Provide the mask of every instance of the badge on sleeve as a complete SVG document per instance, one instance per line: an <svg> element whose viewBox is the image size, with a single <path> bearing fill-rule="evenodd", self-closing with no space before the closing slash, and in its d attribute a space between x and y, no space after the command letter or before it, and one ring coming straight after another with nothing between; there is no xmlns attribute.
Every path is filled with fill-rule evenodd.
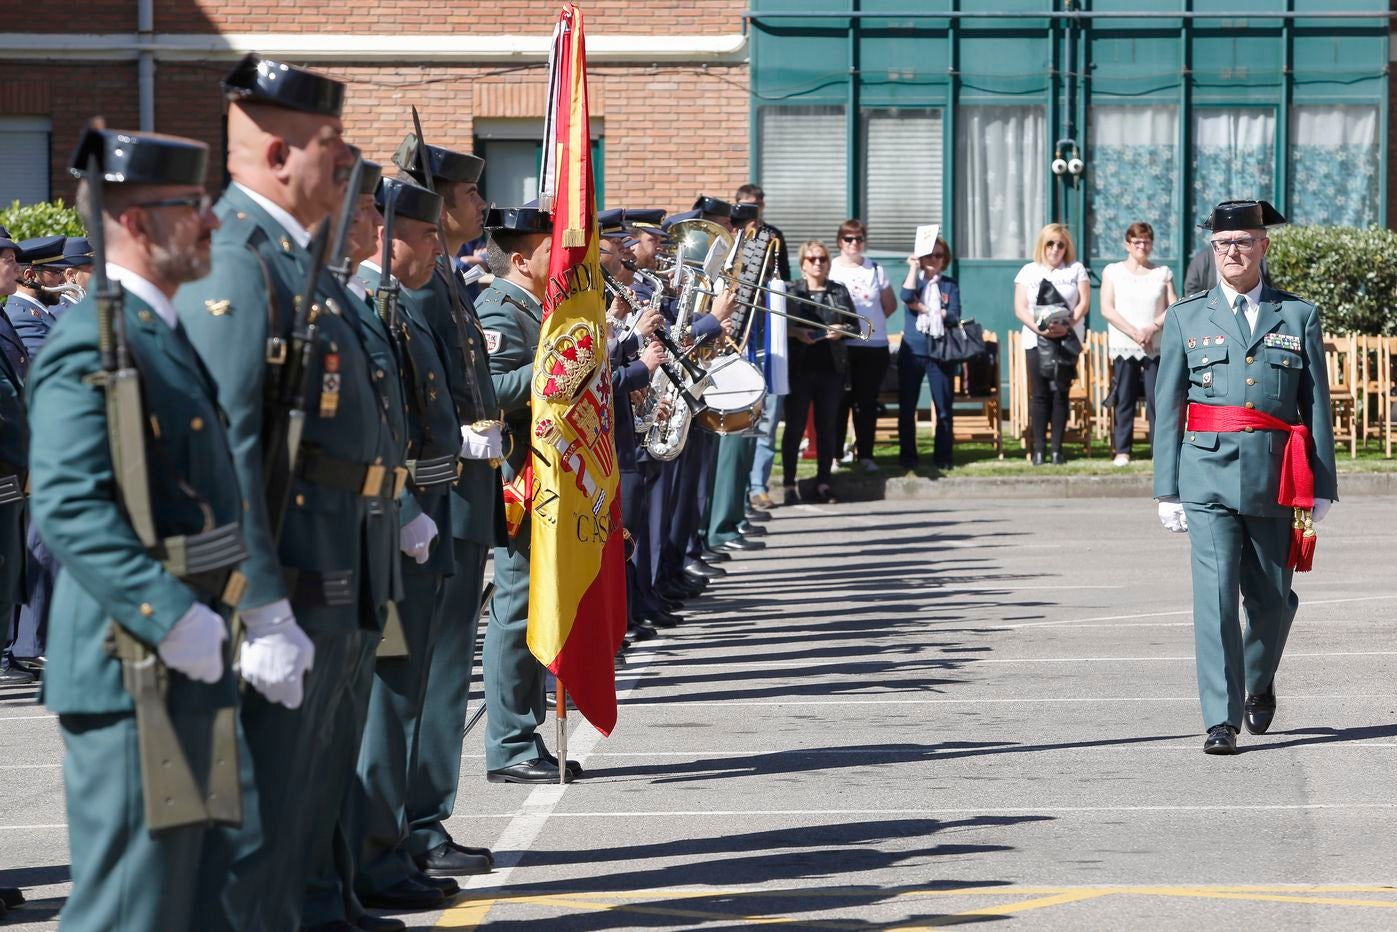
<svg viewBox="0 0 1397 932"><path fill-rule="evenodd" d="M493 354L499 351L502 339L502 335L498 330L485 329L483 332L488 353Z"/></svg>
<svg viewBox="0 0 1397 932"><path fill-rule="evenodd" d="M1197 348L1198 344L1198 340L1192 336L1187 339L1187 345L1188 349L1192 350Z"/></svg>

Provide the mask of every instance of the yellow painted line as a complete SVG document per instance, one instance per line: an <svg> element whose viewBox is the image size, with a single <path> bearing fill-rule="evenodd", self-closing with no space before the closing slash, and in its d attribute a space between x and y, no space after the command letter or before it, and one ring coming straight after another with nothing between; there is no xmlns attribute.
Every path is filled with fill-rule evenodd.
<svg viewBox="0 0 1397 932"><path fill-rule="evenodd" d="M1191 892L1166 893L1161 891L1152 895L1173 896L1187 898L1206 898L1250 901L1349 906L1369 908L1397 908L1397 900L1375 900L1338 897L1306 896L1195 890Z"/></svg>
<svg viewBox="0 0 1397 932"><path fill-rule="evenodd" d="M435 928L446 929L473 929L483 924L493 905L497 902L497 898L472 899L459 902L446 909L438 920Z"/></svg>

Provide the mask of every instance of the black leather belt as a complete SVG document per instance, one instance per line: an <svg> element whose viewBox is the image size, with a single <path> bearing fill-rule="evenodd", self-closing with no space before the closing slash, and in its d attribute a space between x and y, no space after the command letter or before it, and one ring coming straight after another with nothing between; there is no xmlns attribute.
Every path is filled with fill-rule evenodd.
<svg viewBox="0 0 1397 932"><path fill-rule="evenodd" d="M349 606L354 603L356 594L354 573L348 570L317 573L308 571L286 570L285 574L293 605L308 608Z"/></svg>
<svg viewBox="0 0 1397 932"><path fill-rule="evenodd" d="M22 476L12 474L0 476L0 505L5 505L17 502L23 501L26 496L26 489Z"/></svg>
<svg viewBox="0 0 1397 932"><path fill-rule="evenodd" d="M401 492L407 480L407 470L401 467L390 467L380 464L362 464L340 459L313 448L303 448L299 458L298 475L312 483L366 497L396 498Z"/></svg>
<svg viewBox="0 0 1397 932"><path fill-rule="evenodd" d="M407 461L407 469L414 485L420 488L452 483L458 478L459 458L455 453L436 458L411 460Z"/></svg>
<svg viewBox="0 0 1397 932"><path fill-rule="evenodd" d="M205 596L219 599L229 606L237 606L246 587L246 578L236 569L248 556L239 524L232 523L192 535L178 535L162 539L151 553L173 574Z"/></svg>

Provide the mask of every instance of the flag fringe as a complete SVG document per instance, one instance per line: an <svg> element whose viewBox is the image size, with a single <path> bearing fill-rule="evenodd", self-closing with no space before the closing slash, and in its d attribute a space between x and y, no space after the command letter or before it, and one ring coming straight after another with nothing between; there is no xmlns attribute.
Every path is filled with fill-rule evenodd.
<svg viewBox="0 0 1397 932"><path fill-rule="evenodd" d="M566 248L580 248L587 246L587 234L584 229L576 228L567 228L563 234L563 246Z"/></svg>

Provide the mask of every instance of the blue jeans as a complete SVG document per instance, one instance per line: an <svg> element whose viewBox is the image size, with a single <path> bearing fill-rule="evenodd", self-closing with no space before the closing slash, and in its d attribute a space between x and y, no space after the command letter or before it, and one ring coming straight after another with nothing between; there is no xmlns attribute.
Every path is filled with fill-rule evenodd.
<svg viewBox="0 0 1397 932"><path fill-rule="evenodd" d="M768 393L765 398L763 412L757 426L757 443L754 462L749 476L749 494L766 494L776 454L777 431L784 395Z"/></svg>
<svg viewBox="0 0 1397 932"><path fill-rule="evenodd" d="M918 457L916 437L916 410L923 378L928 380L932 405L936 413L936 421L933 460L938 469L952 467L953 427L953 380L957 365L938 362L927 357L914 355L903 346L898 355L899 401L899 460L904 465L914 464Z"/></svg>

